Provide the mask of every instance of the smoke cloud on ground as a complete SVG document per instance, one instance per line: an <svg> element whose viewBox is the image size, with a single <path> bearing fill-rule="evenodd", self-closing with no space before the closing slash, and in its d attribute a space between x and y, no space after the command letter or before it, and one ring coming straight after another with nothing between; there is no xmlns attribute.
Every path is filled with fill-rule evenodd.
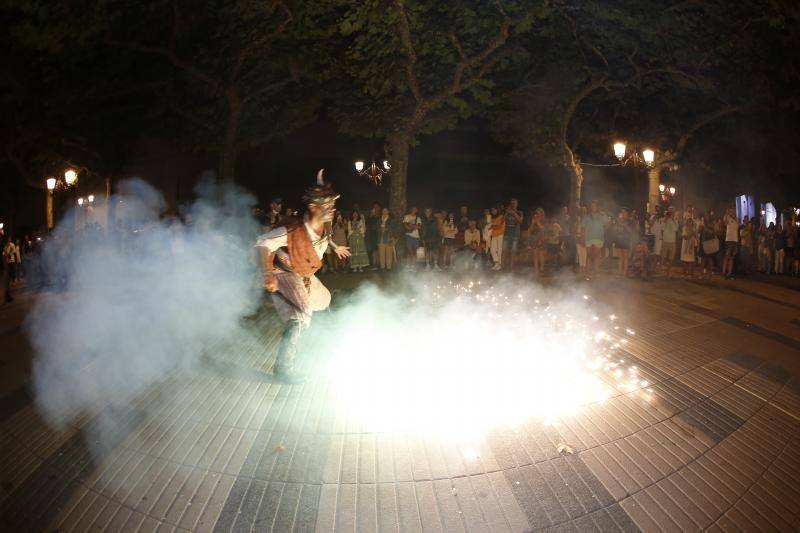
<svg viewBox="0 0 800 533"><path fill-rule="evenodd" d="M232 185L205 179L196 190L197 200L186 208L186 222L164 217L166 203L159 192L141 179L120 183L118 194L110 198L112 217L105 232L76 224L75 217L67 217L55 230L44 251L45 269L57 280L63 280L65 292L58 298L40 299L30 315L27 326L36 354L33 367L33 387L40 414L54 427L63 428L76 417L99 415L101 423L92 425L99 434L90 436L93 442L104 442L113 428L101 422L110 407L125 408L149 387L163 382L177 370L191 372L197 368L205 348L240 332L240 318L254 310L256 299L252 242L259 228L250 214L255 198Z"/></svg>

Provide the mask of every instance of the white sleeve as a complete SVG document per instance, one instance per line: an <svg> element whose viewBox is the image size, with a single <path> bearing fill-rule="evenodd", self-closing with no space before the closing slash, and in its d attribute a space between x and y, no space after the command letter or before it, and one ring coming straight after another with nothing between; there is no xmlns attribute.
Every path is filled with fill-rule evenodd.
<svg viewBox="0 0 800 533"><path fill-rule="evenodd" d="M254 247L265 247L269 253L273 253L280 248L288 245L288 233L286 227L277 227L259 237Z"/></svg>

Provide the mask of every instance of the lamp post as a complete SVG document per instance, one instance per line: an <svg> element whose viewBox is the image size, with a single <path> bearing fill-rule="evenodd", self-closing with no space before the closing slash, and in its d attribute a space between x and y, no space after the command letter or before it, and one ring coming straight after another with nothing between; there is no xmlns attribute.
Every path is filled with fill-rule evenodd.
<svg viewBox="0 0 800 533"><path fill-rule="evenodd" d="M675 196L677 191L676 187L666 184L659 184L658 189L661 199L664 203L668 205L670 203L670 199Z"/></svg>
<svg viewBox="0 0 800 533"><path fill-rule="evenodd" d="M46 221L48 232L54 227L53 212L53 197L57 189L68 189L76 185L78 178L77 172L72 169L67 169L62 178L50 177L46 178Z"/></svg>
<svg viewBox="0 0 800 533"><path fill-rule="evenodd" d="M635 147L626 157L627 149L626 143L622 141L617 141L613 146L614 155L619 160L621 167L630 164L637 167L644 167L648 169L648 200L647 202L648 212L653 211L658 202L658 191L659 173L658 169L655 165L655 153L652 149L646 148L640 151Z"/></svg>
<svg viewBox="0 0 800 533"><path fill-rule="evenodd" d="M384 175L388 174L392 168L387 160L383 160L381 167L373 160L366 168L363 160L357 160L354 165L357 174L366 177L376 185L380 185Z"/></svg>

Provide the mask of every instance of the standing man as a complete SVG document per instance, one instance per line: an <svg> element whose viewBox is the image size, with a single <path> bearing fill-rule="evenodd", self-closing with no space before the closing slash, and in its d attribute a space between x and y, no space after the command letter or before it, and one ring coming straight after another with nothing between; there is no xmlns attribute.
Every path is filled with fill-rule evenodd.
<svg viewBox="0 0 800 533"><path fill-rule="evenodd" d="M492 270L497 271L502 268L502 260L503 244L505 228L505 214L497 208L492 208L491 211L492 218L491 229L491 241L490 248L491 258L494 263Z"/></svg>
<svg viewBox="0 0 800 533"><path fill-rule="evenodd" d="M456 246L459 247L467 243L463 242L464 233L469 226L470 219L469 219L467 206L461 206L459 216L457 223L458 234L456 238Z"/></svg>
<svg viewBox="0 0 800 533"><path fill-rule="evenodd" d="M652 235L652 243L648 243L652 248L654 256L656 257L656 261L660 260L663 238L663 223L664 225L663 208L659 205L655 207L655 212L652 216L649 224L650 232Z"/></svg>
<svg viewBox="0 0 800 533"><path fill-rule="evenodd" d="M513 197L505 211L505 232L503 238L503 257L500 264L509 266L509 270L513 271L520 233L521 224L523 217L522 213L518 209L518 200Z"/></svg>
<svg viewBox="0 0 800 533"><path fill-rule="evenodd" d="M464 230L463 236L466 261L464 262L467 269L471 267L478 269L480 264L480 258L481 232L477 227L476 220L469 220L467 229Z"/></svg>
<svg viewBox="0 0 800 533"><path fill-rule="evenodd" d="M673 208L669 207L666 213L662 228L662 240L661 249L662 261L666 270L667 278L671 278L671 270L674 260L676 251L678 231L679 227L678 223L675 219Z"/></svg>
<svg viewBox="0 0 800 533"><path fill-rule="evenodd" d="M292 372L300 334L310 325L312 312L327 309L331 298L330 293L314 274L322 265L322 258L329 245L341 260L351 255L347 247L337 245L332 239L328 227L335 213L335 202L339 197L329 184L323 182L323 170L319 170L316 186L307 189L302 197L308 208L305 215L293 224L276 227L258 239L256 246L260 248L263 262L264 288L273 294L273 301L278 315L285 325L273 371L274 376L285 383L298 383L302 380Z"/></svg>
<svg viewBox="0 0 800 533"><path fill-rule="evenodd" d="M411 207L410 212L403 217L403 224L406 231L405 235L407 270L413 270L416 260L416 255L420 240L420 230L422 225L422 221L418 215L418 211L416 207Z"/></svg>
<svg viewBox="0 0 800 533"><path fill-rule="evenodd" d="M725 243L723 265L723 277L733 279L733 267L735 258L738 250L739 234L739 222L737 218L733 207L728 207L724 216L723 221L725 225Z"/></svg>
<svg viewBox="0 0 800 533"><path fill-rule="evenodd" d="M569 208L566 206L562 206L560 213L556 220L561 229L559 234L560 242L560 248L563 255L563 264L574 265L576 261L575 254L576 253L575 242L572 236L572 221L569 212Z"/></svg>

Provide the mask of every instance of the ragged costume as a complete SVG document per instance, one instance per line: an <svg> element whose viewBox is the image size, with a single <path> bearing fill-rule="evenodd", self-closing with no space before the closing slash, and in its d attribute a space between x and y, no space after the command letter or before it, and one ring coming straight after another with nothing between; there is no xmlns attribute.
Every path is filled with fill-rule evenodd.
<svg viewBox="0 0 800 533"><path fill-rule="evenodd" d="M335 251L347 250L333 242L328 225L335 211L334 205L338 196L329 184L325 184L320 170L315 186L306 190L303 199L307 205L307 214L297 223L277 227L260 237L255 245L261 249L264 274L264 286L270 292L278 315L285 325L273 372L276 377L288 381L294 381L294 361L300 336L310 323L313 312L326 309L330 305L331 294L314 274L322 267L324 254L329 246Z"/></svg>

